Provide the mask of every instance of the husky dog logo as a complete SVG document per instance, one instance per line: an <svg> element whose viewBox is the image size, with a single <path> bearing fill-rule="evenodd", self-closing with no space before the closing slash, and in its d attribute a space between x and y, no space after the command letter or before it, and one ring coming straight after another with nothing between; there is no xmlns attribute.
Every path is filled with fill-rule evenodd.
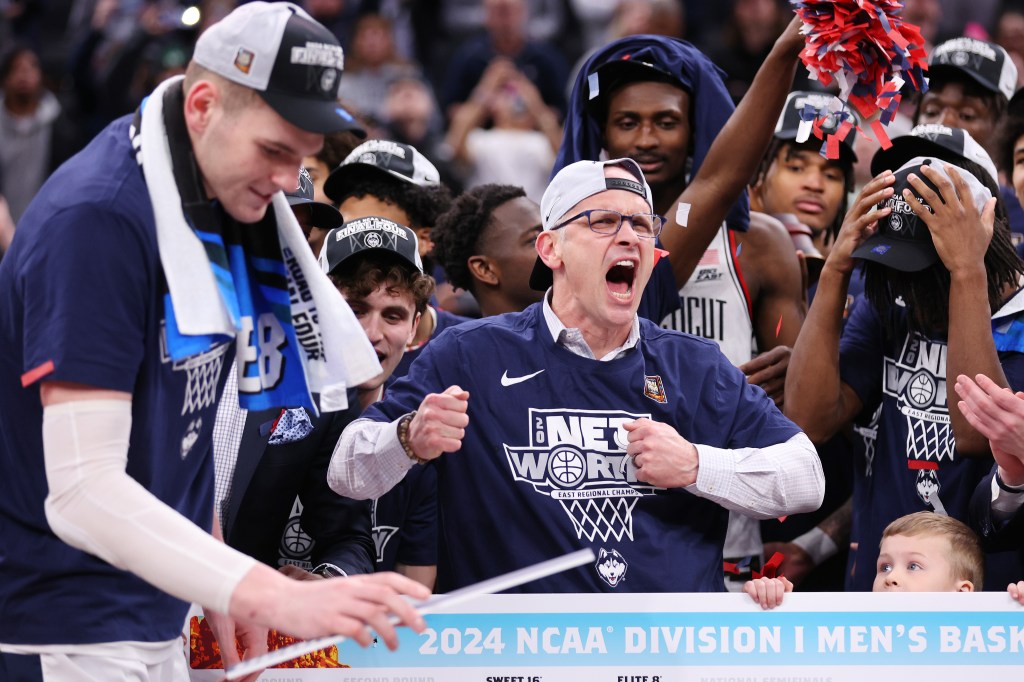
<svg viewBox="0 0 1024 682"><path fill-rule="evenodd" d="M324 70L321 76L320 83L321 90L325 92L332 92L337 81L337 72L334 68L329 68Z"/></svg>
<svg viewBox="0 0 1024 682"><path fill-rule="evenodd" d="M598 574L607 584L614 588L625 579L626 573L628 568L628 564L622 555L616 549L608 550L600 548L595 567Z"/></svg>
<svg viewBox="0 0 1024 682"><path fill-rule="evenodd" d="M184 460L188 455L198 439L201 431L203 422L201 417L198 417L191 421L187 427L186 432L181 441L181 458Z"/></svg>
<svg viewBox="0 0 1024 682"><path fill-rule="evenodd" d="M919 498L926 504L931 505L933 496L936 496L940 487L936 472L932 470L920 470L917 476L916 487Z"/></svg>
<svg viewBox="0 0 1024 682"><path fill-rule="evenodd" d="M936 469L926 468L918 470L916 482L916 490L919 497L925 504L930 506L935 512L943 515L947 514L939 497L939 493L941 486Z"/></svg>

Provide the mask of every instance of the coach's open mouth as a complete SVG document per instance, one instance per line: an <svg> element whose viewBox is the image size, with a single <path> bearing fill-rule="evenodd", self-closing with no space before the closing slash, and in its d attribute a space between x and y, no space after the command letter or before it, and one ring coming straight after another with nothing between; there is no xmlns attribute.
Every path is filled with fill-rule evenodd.
<svg viewBox="0 0 1024 682"><path fill-rule="evenodd" d="M637 262L627 259L617 261L606 273L606 280L609 291L614 297L627 300L631 297L637 269Z"/></svg>

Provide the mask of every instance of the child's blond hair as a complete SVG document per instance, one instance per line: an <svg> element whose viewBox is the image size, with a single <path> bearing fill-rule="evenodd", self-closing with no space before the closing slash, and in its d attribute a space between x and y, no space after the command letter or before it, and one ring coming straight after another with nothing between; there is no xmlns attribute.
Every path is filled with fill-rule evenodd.
<svg viewBox="0 0 1024 682"><path fill-rule="evenodd" d="M932 512L923 511L900 517L888 525L883 533L882 539L897 535L908 537L923 536L942 537L949 541L950 551L948 558L953 580L969 580L977 589L981 589L983 579L984 563L983 554L978 537L968 526L958 520L948 516Z"/></svg>

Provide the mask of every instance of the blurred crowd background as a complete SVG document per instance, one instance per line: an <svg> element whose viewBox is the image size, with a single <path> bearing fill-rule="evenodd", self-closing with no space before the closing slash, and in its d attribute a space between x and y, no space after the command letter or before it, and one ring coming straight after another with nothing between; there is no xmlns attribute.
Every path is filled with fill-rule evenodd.
<svg viewBox="0 0 1024 682"><path fill-rule="evenodd" d="M730 94L738 101L793 12L788 2L777 0L361 0L305 0L299 4L337 35L347 55L340 94L346 106L364 121L369 135L413 144L437 165L445 182L455 192L483 182L514 182L539 202L561 134L561 118L578 64L596 47L627 34L651 33L676 36L697 44L724 70ZM184 69L198 33L234 8L232 0L27 0L0 0L0 190L15 222L48 173L113 119L134 109L157 82ZM966 35L995 41L1006 48L1024 76L1024 0L906 0L904 19L919 26L930 45L953 36ZM815 87L805 78L796 87Z"/></svg>

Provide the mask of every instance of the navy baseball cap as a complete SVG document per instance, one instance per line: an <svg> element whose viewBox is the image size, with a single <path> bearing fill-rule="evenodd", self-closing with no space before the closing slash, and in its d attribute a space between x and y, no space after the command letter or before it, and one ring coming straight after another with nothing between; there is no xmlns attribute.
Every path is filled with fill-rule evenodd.
<svg viewBox="0 0 1024 682"><path fill-rule="evenodd" d="M1013 96L1017 82L1017 69L1005 49L994 43L967 37L957 37L936 46L929 55L928 68L930 78L966 78L992 92L1001 94L1008 100Z"/></svg>
<svg viewBox="0 0 1024 682"><path fill-rule="evenodd" d="M917 216L910 204L903 198L903 190L908 189L916 200L930 211L932 210L925 200L917 194L907 178L912 174L917 175L929 189L938 193L938 188L920 171L923 166L928 165L948 178L943 161L936 158L918 157L911 160L895 172L894 194L883 203L891 208L890 214L879 221L878 230L853 252L852 257L876 262L896 270L911 272L920 271L940 261L930 231L925 222ZM958 168L959 174L968 185L976 207L981 211L986 201L992 196L989 190L969 172Z"/></svg>
<svg viewBox="0 0 1024 682"><path fill-rule="evenodd" d="M829 112L820 125L823 134L832 134L838 130L844 119L842 115L830 111L830 106L835 97L829 94L811 91L794 91L789 94L776 125L774 135L777 139L795 141L798 136L801 123L809 116L816 117L823 112ZM840 157L854 163L858 160L855 151L855 129L857 121L853 113L846 110L846 117L854 127L850 129L846 136L840 143ZM813 136L807 139L822 142Z"/></svg>
<svg viewBox="0 0 1024 682"><path fill-rule="evenodd" d="M325 230L329 230L340 226L344 221L342 214L332 205L314 200L314 189L313 182L306 168L300 168L297 188L291 192L284 193L291 207L306 206L310 212L312 226Z"/></svg>
<svg viewBox="0 0 1024 682"><path fill-rule="evenodd" d="M413 266L418 272L423 273L423 265L419 253L418 241L414 230L383 217L371 216L354 220L330 231L327 235L319 257L321 266L324 272L329 274L354 255L370 251L385 251L396 255Z"/></svg>
<svg viewBox="0 0 1024 682"><path fill-rule="evenodd" d="M344 64L343 52L336 37L298 6L290 3L254 1L243 4L204 31L196 42L193 59L197 64L233 82L256 91L266 103L288 122L303 130L318 133L349 131L366 136L350 113L338 104L338 92Z"/></svg>

